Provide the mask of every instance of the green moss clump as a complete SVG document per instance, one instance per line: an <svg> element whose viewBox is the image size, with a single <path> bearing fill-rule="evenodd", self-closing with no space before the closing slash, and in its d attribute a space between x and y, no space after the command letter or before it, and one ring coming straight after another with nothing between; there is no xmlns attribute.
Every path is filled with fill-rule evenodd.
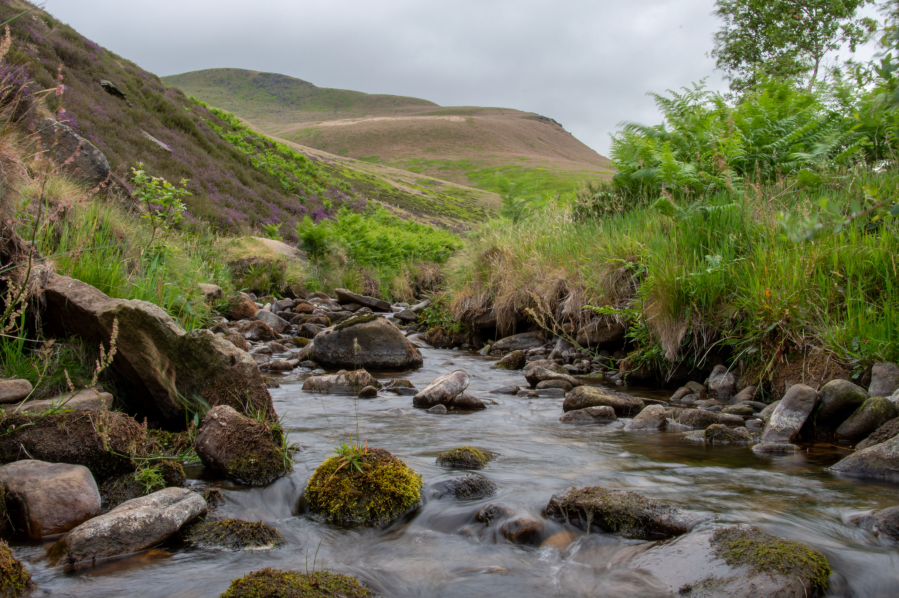
<svg viewBox="0 0 899 598"><path fill-rule="evenodd" d="M355 316L351 317L337 325L334 328L335 331L344 329L351 326L375 320L378 316L374 314L362 314L364 315Z"/></svg>
<svg viewBox="0 0 899 598"><path fill-rule="evenodd" d="M474 447L468 446L463 446L448 451L442 452L437 455L437 464L448 467L463 469L482 469L494 456L494 454L482 451Z"/></svg>
<svg viewBox="0 0 899 598"><path fill-rule="evenodd" d="M754 528L736 526L716 531L710 541L716 555L732 566L746 565L761 573L778 574L801 579L804 585L812 590L825 590L832 571L824 555L804 544L780 538Z"/></svg>
<svg viewBox="0 0 899 598"><path fill-rule="evenodd" d="M32 587L31 576L27 570L13 555L11 550L4 540L0 540L0 597L7 598L14 598L22 595Z"/></svg>
<svg viewBox="0 0 899 598"><path fill-rule="evenodd" d="M329 573L325 571L307 574L291 571L283 571L270 568L265 568L233 581L228 590L219 598L365 598L373 596L372 592L364 587L355 579L346 575Z"/></svg>
<svg viewBox="0 0 899 598"><path fill-rule="evenodd" d="M174 456L179 455L188 450L193 448L194 441L189 431L175 432L158 429L151 429L146 431L150 441L147 448L148 453L158 454L166 456Z"/></svg>
<svg viewBox="0 0 899 598"><path fill-rule="evenodd" d="M311 339L296 336L292 338L292 344L300 348L307 346L311 341Z"/></svg>
<svg viewBox="0 0 899 598"><path fill-rule="evenodd" d="M369 449L368 453L359 458L360 471L351 463L344 462L338 457L331 457L315 470L306 487L305 496L311 512L333 523L376 525L390 522L410 509L420 501L421 476L387 451L382 449Z"/></svg>
<svg viewBox="0 0 899 598"><path fill-rule="evenodd" d="M291 471L292 467L289 460L285 458L283 451L267 447L263 447L258 450L246 451L228 462L228 469L232 478L241 483L252 486L264 486Z"/></svg>
<svg viewBox="0 0 899 598"><path fill-rule="evenodd" d="M205 548L219 548L237 551L242 550L265 550L277 548L284 546L286 542L278 530L261 522L252 523L235 519L227 519L213 522L204 521L190 527L184 535L185 541L193 545Z"/></svg>

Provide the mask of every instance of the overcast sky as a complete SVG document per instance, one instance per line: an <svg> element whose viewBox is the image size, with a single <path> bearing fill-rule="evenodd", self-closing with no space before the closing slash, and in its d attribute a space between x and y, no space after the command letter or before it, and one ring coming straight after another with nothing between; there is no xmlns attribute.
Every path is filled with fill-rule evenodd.
<svg viewBox="0 0 899 598"><path fill-rule="evenodd" d="M215 67L233 67L287 74L321 86L425 98L444 106L463 105L508 107L537 113L554 118L585 143L606 156L610 134L622 120L653 124L660 119L647 92L682 87L707 76L712 88L725 88L708 55L718 21L711 15L714 0L284 0L47 0L45 9L97 43L161 76Z"/></svg>

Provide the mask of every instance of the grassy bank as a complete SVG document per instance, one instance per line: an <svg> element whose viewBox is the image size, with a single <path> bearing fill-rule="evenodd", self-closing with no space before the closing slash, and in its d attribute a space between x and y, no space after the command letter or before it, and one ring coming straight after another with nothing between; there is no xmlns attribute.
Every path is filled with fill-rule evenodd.
<svg viewBox="0 0 899 598"><path fill-rule="evenodd" d="M894 197L899 186L899 170L876 172L859 167L831 177L824 186L811 188L786 179L770 184L747 184L745 193L722 191L688 204L647 205L600 218L578 217L572 209L543 209L513 227L507 220L490 222L473 235L448 267L448 291L456 317L469 319L493 305L501 328L507 332L526 309L553 316L559 326L570 321L578 326L595 317L614 318L627 323L631 346L630 365L670 375L680 366L702 368L714 354L737 359L764 378L792 356L819 347L858 370L873 361L899 359L899 245L895 217L887 216L872 227L868 221L805 242L792 240L778 213L813 213L824 197L842 206L852 200L863 202L866 187Z"/></svg>

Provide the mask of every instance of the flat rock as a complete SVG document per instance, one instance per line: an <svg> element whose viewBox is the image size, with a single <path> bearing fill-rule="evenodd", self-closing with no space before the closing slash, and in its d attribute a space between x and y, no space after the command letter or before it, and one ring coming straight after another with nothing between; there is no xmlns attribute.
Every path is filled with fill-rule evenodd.
<svg viewBox="0 0 899 598"><path fill-rule="evenodd" d="M527 382L533 387L541 382L553 380L557 380L567 382L573 388L583 386L583 383L567 373L561 373L542 367L537 367L526 370L525 375Z"/></svg>
<svg viewBox="0 0 899 598"><path fill-rule="evenodd" d="M356 396L364 387L380 388L380 383L364 369L352 371L339 374L320 376L311 376L305 380L302 389L303 391L340 395Z"/></svg>
<svg viewBox="0 0 899 598"><path fill-rule="evenodd" d="M150 495L125 502L109 512L89 520L75 528L64 536L50 549L49 554L53 563L75 565L81 563L92 563L106 558L139 552L163 542L189 522L206 513L207 505L201 495L183 488L166 488Z"/></svg>
<svg viewBox="0 0 899 598"><path fill-rule="evenodd" d="M444 404L455 397L463 393L470 383L470 379L467 373L462 370L455 370L438 378L414 396L413 401L413 406L421 408L429 408L439 404Z"/></svg>
<svg viewBox="0 0 899 598"><path fill-rule="evenodd" d="M334 291L340 304L351 304L353 303L367 307L376 312L389 313L393 313L389 302L370 297L364 296L345 289L339 288Z"/></svg>
<svg viewBox="0 0 899 598"><path fill-rule="evenodd" d="M563 411L566 412L596 406L609 406L613 408L617 416L621 417L639 413L645 406L641 399L622 393L599 387L585 386L580 386L569 392L563 403Z"/></svg>
<svg viewBox="0 0 899 598"><path fill-rule="evenodd" d="M538 332L527 332L506 337L498 341L492 346L491 351L513 351L518 350L523 351L542 346L545 342L542 333Z"/></svg>
<svg viewBox="0 0 899 598"><path fill-rule="evenodd" d="M8 464L0 467L0 485L5 490L7 510L14 529L19 533L33 539L64 533L101 513L101 498L95 481L89 470L85 466L28 460Z"/></svg>
<svg viewBox="0 0 899 598"><path fill-rule="evenodd" d="M107 410L112 408L113 402L113 395L94 388L88 388L72 393L66 393L53 398L24 402L26 403L0 405L0 409L7 412L42 412L52 408L62 407L67 410L80 409L88 409Z"/></svg>
<svg viewBox="0 0 899 598"><path fill-rule="evenodd" d="M518 385L510 385L502 387L489 391L489 394L515 395L519 392L520 388Z"/></svg>
<svg viewBox="0 0 899 598"><path fill-rule="evenodd" d="M485 403L476 397L464 393L462 393L443 403L447 408L457 411L469 411L486 409Z"/></svg>
<svg viewBox="0 0 899 598"><path fill-rule="evenodd" d="M597 406L566 412L560 419L561 422L566 424L581 425L608 424L617 420L613 407L607 406Z"/></svg>
<svg viewBox="0 0 899 598"><path fill-rule="evenodd" d="M843 459L830 468L831 471L858 477L865 477L882 479L890 481L899 481L899 435L886 441L855 452Z"/></svg>
<svg viewBox="0 0 899 598"><path fill-rule="evenodd" d="M31 394L32 390L32 385L28 380L20 379L13 379L9 380L0 380L0 403L14 403L23 400Z"/></svg>
<svg viewBox="0 0 899 598"><path fill-rule="evenodd" d="M817 404L818 394L815 390L805 385L798 384L791 387L784 396L773 412L763 432L761 443L783 443L787 444L792 443L798 438L801 429Z"/></svg>

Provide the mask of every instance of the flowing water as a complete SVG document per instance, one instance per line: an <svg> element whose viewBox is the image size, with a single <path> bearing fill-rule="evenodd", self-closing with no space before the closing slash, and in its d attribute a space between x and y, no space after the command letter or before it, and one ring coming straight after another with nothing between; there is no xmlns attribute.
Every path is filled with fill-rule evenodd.
<svg viewBox="0 0 899 598"><path fill-rule="evenodd" d="M652 544L601 534L583 534L550 522L541 546L516 547L474 520L476 512L487 503L499 503L537 521L551 495L568 487L590 485L630 489L724 523L754 524L774 534L808 543L826 555L835 572L831 582L831 596L899 596L899 547L854 526L849 519L863 512L898 505L897 486L836 477L824 469L840 458L840 450L823 448L788 456L761 458L745 447L704 447L674 432L624 433L620 422L609 426L572 426L560 424L562 399L524 398L486 394L498 386L525 383L521 373L490 370L491 360L459 351L427 350L423 369L405 374L420 389L444 372L464 368L471 376L470 394L498 401L483 412L440 416L412 408L412 398L389 395L367 400L303 393L301 379L288 380L272 392L276 408L291 428L290 440L301 446L293 474L263 489L245 489L222 484L228 501L215 515L268 523L280 530L290 545L276 551L240 552L188 549L174 542L149 552L77 571L47 567L44 551L50 544L19 546L16 553L33 573L39 596L146 597L214 597L226 590L231 580L266 566L304 571L326 569L355 576L383 596L454 597L507 596L517 597L662 596L661 583L647 572L628 568L629 559ZM307 479L338 443L357 433L361 438L398 456L424 477L423 505L386 529L345 529L313 521L302 515L301 496ZM434 464L437 452L462 445L473 445L500 455L480 472L500 487L495 497L469 502L430 496L436 483L470 472L450 470ZM625 389L638 396L662 399L667 393ZM203 475L199 467L187 474Z"/></svg>

